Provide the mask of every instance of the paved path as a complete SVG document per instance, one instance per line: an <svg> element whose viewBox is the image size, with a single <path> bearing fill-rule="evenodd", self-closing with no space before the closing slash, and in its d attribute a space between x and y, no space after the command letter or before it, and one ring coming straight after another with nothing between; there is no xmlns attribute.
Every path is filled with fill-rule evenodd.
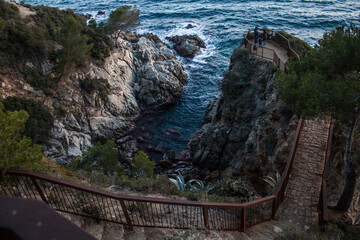
<svg viewBox="0 0 360 240"><path fill-rule="evenodd" d="M317 208L320 195L323 169L324 169L326 149L327 139L328 135L329 123L323 120L306 120L302 129L298 146L294 160L287 188L285 192L284 201L280 205L277 215L279 220L292 222L301 226L314 226L318 224L318 215Z"/></svg>
<svg viewBox="0 0 360 240"><path fill-rule="evenodd" d="M287 51L276 43L272 41L267 41L267 46L265 47L257 47L257 51L252 48L251 49L251 54L257 56L263 56L266 58L274 59L273 58L273 51L275 51L277 53L281 60L283 60L285 63L288 59ZM250 40L251 44L254 44L254 39Z"/></svg>

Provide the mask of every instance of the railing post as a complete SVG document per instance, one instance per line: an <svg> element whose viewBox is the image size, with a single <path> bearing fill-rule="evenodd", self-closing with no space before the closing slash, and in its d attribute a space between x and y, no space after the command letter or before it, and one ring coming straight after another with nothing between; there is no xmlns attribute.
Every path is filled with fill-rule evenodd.
<svg viewBox="0 0 360 240"><path fill-rule="evenodd" d="M33 177L31 177L29 178L33 181L32 182L34 185L40 196L45 203L49 205L49 203L46 198L40 187L36 181L37 180Z"/></svg>
<svg viewBox="0 0 360 240"><path fill-rule="evenodd" d="M246 208L242 208L241 210L240 223L240 231L246 232Z"/></svg>
<svg viewBox="0 0 360 240"><path fill-rule="evenodd" d="M130 230L134 230L133 225L132 225L130 217L127 210L126 206L124 202L124 200L120 199L119 198L120 204L121 206L125 216L128 226Z"/></svg>
<svg viewBox="0 0 360 240"><path fill-rule="evenodd" d="M203 206L202 208L203 210L203 214L205 227L207 232L210 230L209 221L208 212L208 208L207 206Z"/></svg>

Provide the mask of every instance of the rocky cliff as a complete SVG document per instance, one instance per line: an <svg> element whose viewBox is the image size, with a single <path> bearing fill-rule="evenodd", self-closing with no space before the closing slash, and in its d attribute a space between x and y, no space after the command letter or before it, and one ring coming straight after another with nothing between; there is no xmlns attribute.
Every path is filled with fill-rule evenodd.
<svg viewBox="0 0 360 240"><path fill-rule="evenodd" d="M225 73L221 88L221 95L209 104L202 125L189 144L190 150L194 163L199 165L209 173L212 171L214 176L221 178L228 178L240 176L247 178L257 190L264 193L270 187L261 179L268 175L275 178L276 172L282 173L290 150L297 123L295 119L279 98L278 92L274 84L274 79L277 68L273 63L249 55L248 51L240 46L232 54L229 70Z"/></svg>
<svg viewBox="0 0 360 240"><path fill-rule="evenodd" d="M35 98L43 102L49 107L56 119L53 130L53 134L48 146L43 146L45 155L56 160L60 163L68 162L73 156L80 155L82 151L87 149L95 140L111 137L115 134L122 134L130 130L133 126L132 120L144 110L157 107L170 102L181 94L183 85L187 82L187 76L183 68L178 61L169 46L159 40L156 36L151 34L139 35L130 32L121 35L118 41L118 48L112 51L102 66L92 63L85 69L77 70L66 78L62 78L53 93L46 95L41 91L37 91L25 82L25 76L16 72L0 71L0 89L3 98L10 96L19 96ZM86 82L95 83L100 87L86 90ZM32 63L28 62L27 67L33 67ZM50 63L47 72L52 72Z"/></svg>

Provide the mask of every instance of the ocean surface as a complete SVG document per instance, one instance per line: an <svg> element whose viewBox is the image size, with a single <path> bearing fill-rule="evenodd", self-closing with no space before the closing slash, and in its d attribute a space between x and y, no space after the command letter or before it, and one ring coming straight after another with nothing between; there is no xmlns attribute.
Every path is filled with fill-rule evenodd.
<svg viewBox="0 0 360 240"><path fill-rule="evenodd" d="M29 0L24 2L34 5L44 5L56 7L63 9L70 8L81 14L92 14L97 21L105 21L111 11L123 5L136 5L140 12L140 26L135 30L139 33L151 32L157 35L164 41L166 36L186 34L198 34L206 43L208 47L193 59L178 58L183 65L189 77L188 83L185 87L183 95L175 105L152 115L142 117L136 124L151 132L153 147L180 151L186 148L186 144L194 132L199 128L208 103L219 94L219 84L222 79L223 72L227 70L232 52L241 42L245 33L256 25L260 27L267 27L273 30L284 30L291 34L304 40L311 45L315 45L325 31L329 31L340 25L348 25L353 22L360 26L360 0L232 0L108 0ZM165 131L169 128L177 128L183 136L174 136ZM196 27L192 29L184 28L190 23ZM99 11L105 11L104 15L96 16Z"/></svg>

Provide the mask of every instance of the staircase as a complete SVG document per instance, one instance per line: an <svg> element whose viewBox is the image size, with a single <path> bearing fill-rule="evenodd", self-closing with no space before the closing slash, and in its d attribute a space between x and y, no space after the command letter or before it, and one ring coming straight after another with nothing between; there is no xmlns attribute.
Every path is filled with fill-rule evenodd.
<svg viewBox="0 0 360 240"><path fill-rule="evenodd" d="M302 129L298 146L294 160L287 188L285 192L284 199L276 215L276 218L282 221L288 221L305 226L313 226L317 225L319 221L318 212L318 207L325 164L325 159L327 148L328 133L330 125L330 121L320 120L306 120Z"/></svg>

